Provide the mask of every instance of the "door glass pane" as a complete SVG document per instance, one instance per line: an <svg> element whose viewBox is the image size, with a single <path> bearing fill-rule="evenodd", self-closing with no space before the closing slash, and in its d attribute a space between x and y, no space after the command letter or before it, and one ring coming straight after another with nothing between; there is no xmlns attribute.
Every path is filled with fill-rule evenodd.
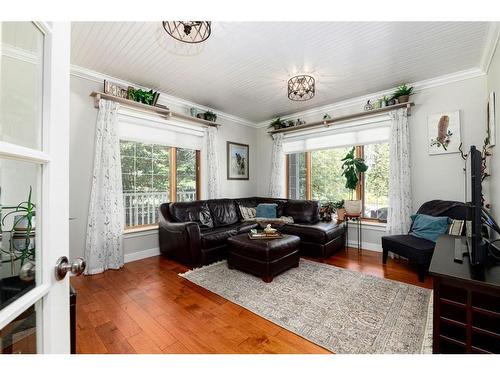
<svg viewBox="0 0 500 375"><path fill-rule="evenodd" d="M36 214L40 213L37 200L41 166L35 164L5 159L0 159L0 287L0 310L36 286L36 248L35 244L38 240L36 235L40 226L36 219Z"/></svg>
<svg viewBox="0 0 500 375"><path fill-rule="evenodd" d="M183 202L192 201L196 200L196 174L197 169L196 156L196 151L194 150L177 148L176 153L176 164L177 168L176 172L177 190L177 202Z"/></svg>
<svg viewBox="0 0 500 375"><path fill-rule="evenodd" d="M306 199L306 153L288 154L288 197L291 199Z"/></svg>
<svg viewBox="0 0 500 375"><path fill-rule="evenodd" d="M36 310L34 306L32 306L25 311L6 326L0 330L0 354L37 354L37 347L36 343L37 339L36 322Z"/></svg>
<svg viewBox="0 0 500 375"><path fill-rule="evenodd" d="M345 179L342 175L342 167L343 162L341 160L347 153L351 149L349 148L336 148L311 152L311 191L313 200L328 201L338 201L344 199L351 199L349 191L345 186Z"/></svg>
<svg viewBox="0 0 500 375"><path fill-rule="evenodd" d="M0 140L35 149L41 149L42 141L42 113L43 51L44 37L41 31L31 22L1 22L0 35Z"/></svg>

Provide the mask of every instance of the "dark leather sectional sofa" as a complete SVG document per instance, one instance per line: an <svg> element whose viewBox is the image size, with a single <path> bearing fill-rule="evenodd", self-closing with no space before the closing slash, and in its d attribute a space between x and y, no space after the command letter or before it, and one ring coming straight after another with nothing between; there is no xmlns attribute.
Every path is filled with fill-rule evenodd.
<svg viewBox="0 0 500 375"><path fill-rule="evenodd" d="M238 199L221 199L186 202L165 203L160 206L159 236L160 250L162 254L181 263L192 266L206 265L225 258L227 254L227 239L235 235L248 232L252 229L259 227L256 223L243 221L238 206L255 207L260 203L277 203L277 216L291 216L294 220L294 224L288 224L281 228L282 233L297 235L301 240L300 247L301 255L318 258L324 258L328 257L338 250L344 248L345 229L343 225L335 222L321 222L319 215L319 202L306 200L294 200L253 197Z"/></svg>

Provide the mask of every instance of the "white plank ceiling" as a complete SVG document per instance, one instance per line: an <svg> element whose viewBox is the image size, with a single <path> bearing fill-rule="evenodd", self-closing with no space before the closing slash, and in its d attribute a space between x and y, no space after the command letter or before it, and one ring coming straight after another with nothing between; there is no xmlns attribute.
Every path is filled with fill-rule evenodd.
<svg viewBox="0 0 500 375"><path fill-rule="evenodd" d="M77 22L72 25L72 64L139 84L256 122L357 96L390 88L405 82L414 82L479 66L486 40L489 24L481 22L246 22L213 23L212 37L200 45L181 44L166 34L159 22ZM293 102L287 98L286 85L288 78L298 73L308 73L317 79L316 96L307 102Z"/></svg>

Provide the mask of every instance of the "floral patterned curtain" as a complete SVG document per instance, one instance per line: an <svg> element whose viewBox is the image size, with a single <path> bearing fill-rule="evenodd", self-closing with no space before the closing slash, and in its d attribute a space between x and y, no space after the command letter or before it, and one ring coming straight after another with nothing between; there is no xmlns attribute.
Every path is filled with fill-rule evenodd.
<svg viewBox="0 0 500 375"><path fill-rule="evenodd" d="M410 140L407 113L407 109L400 109L390 113L392 124L391 122L390 146L389 201L388 216L386 230L389 234L404 234L408 233L411 223L410 215L412 214L411 177L410 160Z"/></svg>
<svg viewBox="0 0 500 375"><path fill-rule="evenodd" d="M108 269L117 269L122 267L124 263L123 245L124 214L121 170L120 149L119 143L117 114L119 107L118 103L101 99L99 103L99 109L96 128L95 149L94 162L86 238L86 242L84 255L87 262L86 274L93 274L100 273Z"/></svg>
<svg viewBox="0 0 500 375"><path fill-rule="evenodd" d="M269 197L278 198L284 198L285 182L285 155L283 149L283 134L273 134L273 144L271 160L271 176L269 190Z"/></svg>

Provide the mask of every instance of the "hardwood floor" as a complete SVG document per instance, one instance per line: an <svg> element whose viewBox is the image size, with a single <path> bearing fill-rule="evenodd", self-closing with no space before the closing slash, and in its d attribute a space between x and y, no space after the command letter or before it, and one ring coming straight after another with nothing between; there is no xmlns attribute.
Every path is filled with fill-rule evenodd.
<svg viewBox="0 0 500 375"><path fill-rule="evenodd" d="M109 271L99 275L72 277L71 282L77 291L77 353L267 353L328 353L330 352L282 328L235 304L180 277L178 273L185 272L187 268L163 257L159 256L128 263L121 270ZM387 266L382 266L382 253L363 250L360 256L356 249L341 251L323 262L373 275L429 288L433 287L431 277L427 277L425 283L418 282L416 271L405 262L389 259Z"/></svg>

